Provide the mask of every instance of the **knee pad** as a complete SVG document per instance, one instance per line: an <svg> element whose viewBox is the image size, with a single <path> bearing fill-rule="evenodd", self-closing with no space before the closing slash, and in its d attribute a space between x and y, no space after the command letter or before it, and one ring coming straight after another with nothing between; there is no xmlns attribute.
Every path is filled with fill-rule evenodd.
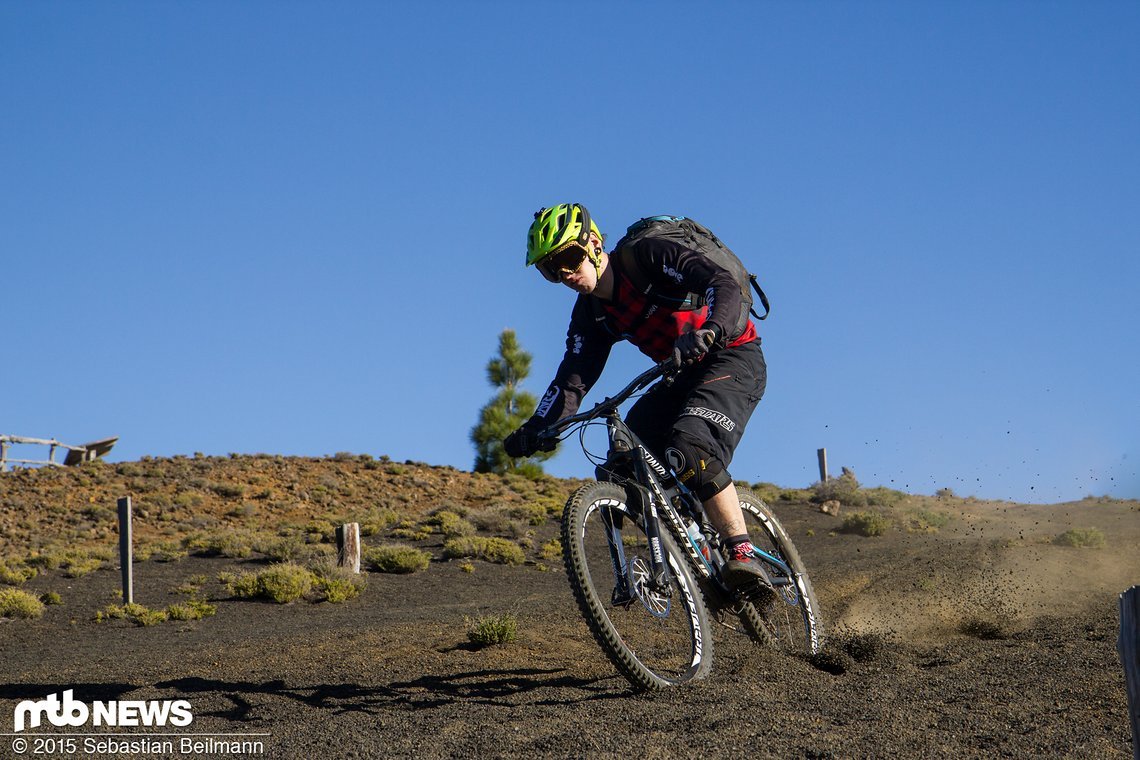
<svg viewBox="0 0 1140 760"><path fill-rule="evenodd" d="M666 450L666 460L676 475L679 481L692 491L703 503L729 486L733 481L718 458L707 452L702 445L683 433L675 433L670 440L669 446Z"/></svg>

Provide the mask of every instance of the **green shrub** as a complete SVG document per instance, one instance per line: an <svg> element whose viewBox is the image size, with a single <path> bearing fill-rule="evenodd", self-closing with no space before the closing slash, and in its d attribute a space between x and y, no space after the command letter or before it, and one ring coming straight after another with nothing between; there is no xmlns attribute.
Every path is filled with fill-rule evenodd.
<svg viewBox="0 0 1140 760"><path fill-rule="evenodd" d="M45 605L58 605L62 604L62 599L59 593L52 591L43 592L39 597L40 601Z"/></svg>
<svg viewBox="0 0 1140 760"><path fill-rule="evenodd" d="M313 588L314 576L312 572L306 568L292 563L281 563L272 566L258 573L258 579L260 595L277 603L288 603L303 598Z"/></svg>
<svg viewBox="0 0 1140 760"><path fill-rule="evenodd" d="M432 557L428 552L417 548L399 545L387 545L378 547L366 548L363 554L363 559L367 565L378 572L402 574L412 573L428 569Z"/></svg>
<svg viewBox="0 0 1140 760"><path fill-rule="evenodd" d="M318 589L324 600L333 603L342 603L359 596L363 589L363 582L345 578L326 578L319 581Z"/></svg>
<svg viewBox="0 0 1140 760"><path fill-rule="evenodd" d="M1088 528L1086 529L1071 529L1061 534L1054 539L1054 543L1058 545L1080 548L1090 548L1094 549L1106 547L1106 538L1102 531L1096 528Z"/></svg>
<svg viewBox="0 0 1140 760"><path fill-rule="evenodd" d="M44 604L34 595L20 589L10 588L0 589L0 618L19 618L28 619L40 617L44 611Z"/></svg>
<svg viewBox="0 0 1140 760"><path fill-rule="evenodd" d="M876 506L890 509L899 506L906 498L906 494L896 490L880 486L866 489L861 489L861 493L866 499L866 506Z"/></svg>
<svg viewBox="0 0 1140 760"><path fill-rule="evenodd" d="M102 611L97 612L95 618L96 622L101 623L111 619L126 619L138 626L142 627L154 625L164 622L170 618L166 610L154 610L137 603L123 605L110 605Z"/></svg>
<svg viewBox="0 0 1140 760"><path fill-rule="evenodd" d="M556 494L556 495L539 498L535 503L544 509L548 517L558 519L562 514L564 510L566 499L565 494Z"/></svg>
<svg viewBox="0 0 1140 760"><path fill-rule="evenodd" d="M472 535L476 532L475 526L456 513L448 510L444 510L434 514L428 523L437 525L445 537L456 537Z"/></svg>
<svg viewBox="0 0 1140 760"><path fill-rule="evenodd" d="M940 529L945 527L951 521L951 515L945 512L922 509L907 514L907 530L913 532L937 533Z"/></svg>
<svg viewBox="0 0 1140 760"><path fill-rule="evenodd" d="M196 595L207 580L204 575L195 575L190 577L187 581L181 584L173 589L174 593L192 596Z"/></svg>
<svg viewBox="0 0 1140 760"><path fill-rule="evenodd" d="M254 550L262 554L272 561L279 562L298 562L305 558L308 554L307 544L299 534L290 534L279 538L266 538L254 543Z"/></svg>
<svg viewBox="0 0 1140 760"><path fill-rule="evenodd" d="M508 507L506 511L508 515L512 518L523 521L533 526L543 525L549 517L549 512L544 502L528 500L520 504L515 504Z"/></svg>
<svg viewBox="0 0 1140 760"><path fill-rule="evenodd" d="M203 503L204 498L201 494L188 491L182 491L174 497L174 506L181 508L196 508Z"/></svg>
<svg viewBox="0 0 1140 760"><path fill-rule="evenodd" d="M235 558L247 558L253 554L254 550L255 537L247 531L240 531L227 530L216 533L210 534L197 534L186 539L185 544L186 549L197 554Z"/></svg>
<svg viewBox="0 0 1140 760"><path fill-rule="evenodd" d="M758 496L764 502L770 504L780 499L783 491L780 487L768 482L757 482L757 483L745 486Z"/></svg>
<svg viewBox="0 0 1140 760"><path fill-rule="evenodd" d="M317 564L313 569L316 580L315 589L318 601L327 601L331 603L341 603L357 597L362 593L366 586L366 580L364 576L352 572L347 568L338 566L335 561L330 558Z"/></svg>
<svg viewBox="0 0 1140 760"><path fill-rule="evenodd" d="M446 558L464 558L473 557L494 563L512 565L522 564L526 559L522 549L516 544L503 538L463 537L447 541L442 549Z"/></svg>
<svg viewBox="0 0 1140 760"><path fill-rule="evenodd" d="M512 519L507 508L500 507L479 512L472 516L471 520L480 531L493 534L510 534L516 521Z"/></svg>
<svg viewBox="0 0 1140 760"><path fill-rule="evenodd" d="M473 643L484 646L510 643L516 640L518 631L517 621L514 615L507 613L499 615L485 616L472 621L468 620L468 639Z"/></svg>
<svg viewBox="0 0 1140 760"><path fill-rule="evenodd" d="M37 574L36 568L19 563L14 562L12 563L0 563L0 584L11 585L20 585L32 578Z"/></svg>
<svg viewBox="0 0 1140 760"><path fill-rule="evenodd" d="M106 554L95 549L89 552L81 550L69 550L64 553L64 557L60 564L64 577L78 578L100 569L104 564Z"/></svg>
<svg viewBox="0 0 1140 760"><path fill-rule="evenodd" d="M540 551L540 555L542 559L552 560L562 557L562 547L561 542L558 538L554 538L542 544Z"/></svg>
<svg viewBox="0 0 1140 760"><path fill-rule="evenodd" d="M886 533L891 524L889 519L881 513L873 511L859 511L846 516L841 528L842 532L853 533L868 537L880 536Z"/></svg>
<svg viewBox="0 0 1140 760"><path fill-rule="evenodd" d="M851 507L862 507L867 505L867 496L861 492L860 486L854 474L851 470L844 468L843 474L836 478L830 478L826 481L817 482L811 486L812 495L810 500L816 503L822 503L832 500L840 501L843 505Z"/></svg>
<svg viewBox="0 0 1140 760"><path fill-rule="evenodd" d="M309 569L293 563L279 563L257 573L227 574L220 575L219 579L233 595L242 598L262 598L278 603L290 603L298 600L310 593L317 579Z"/></svg>
<svg viewBox="0 0 1140 760"><path fill-rule="evenodd" d="M232 573L224 572L218 574L218 581L234 596L241 598L253 598L259 595L259 581L256 573L242 573L238 576Z"/></svg>
<svg viewBox="0 0 1140 760"><path fill-rule="evenodd" d="M158 562L172 562L180 560L188 556L188 550L183 547L179 542L173 541L163 541L153 545L150 558Z"/></svg>
<svg viewBox="0 0 1140 760"><path fill-rule="evenodd" d="M167 607L166 612L169 619L182 621L195 620L215 615L217 610L216 606L210 604L202 600L192 599L182 603L176 603Z"/></svg>
<svg viewBox="0 0 1140 760"><path fill-rule="evenodd" d="M362 536L372 536L395 525L399 520L399 515L395 510L388 508L377 508L354 520L359 523Z"/></svg>
<svg viewBox="0 0 1140 760"><path fill-rule="evenodd" d="M425 540L431 537L431 531L421 528L398 528L393 530L391 535L395 538L407 540L420 541Z"/></svg>
<svg viewBox="0 0 1140 760"><path fill-rule="evenodd" d="M305 540L310 543L333 542L335 539L335 534L337 526L331 521L326 519L322 520L310 520L304 527Z"/></svg>
<svg viewBox="0 0 1140 760"><path fill-rule="evenodd" d="M238 483L211 483L207 487L222 498L240 498L244 496L246 492L246 485Z"/></svg>

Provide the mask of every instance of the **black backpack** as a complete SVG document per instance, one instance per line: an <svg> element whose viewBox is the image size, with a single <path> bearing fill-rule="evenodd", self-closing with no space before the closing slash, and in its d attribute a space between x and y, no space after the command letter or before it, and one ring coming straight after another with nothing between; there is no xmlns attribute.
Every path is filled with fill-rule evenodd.
<svg viewBox="0 0 1140 760"><path fill-rule="evenodd" d="M760 320L765 320L770 311L769 303L754 274L749 272L740 259L709 230L695 221L684 217L670 216L654 216L644 218L633 224L615 246L612 256L618 258L621 266L637 290L643 294L652 296L653 283L634 255L632 244L650 238L670 240L688 249L697 251L731 274L739 286L742 302L741 313L728 339L734 339L744 332L750 314ZM673 298L673 309L684 311L700 309L706 304L705 294L690 292L684 295L681 306L677 307ZM751 290L755 291L765 310L763 317L755 313Z"/></svg>

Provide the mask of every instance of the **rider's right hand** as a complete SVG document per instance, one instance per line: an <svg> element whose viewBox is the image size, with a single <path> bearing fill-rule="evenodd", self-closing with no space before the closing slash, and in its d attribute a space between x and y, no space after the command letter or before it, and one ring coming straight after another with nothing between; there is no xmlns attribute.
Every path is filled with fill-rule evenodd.
<svg viewBox="0 0 1140 760"><path fill-rule="evenodd" d="M512 458L528 457L539 451L553 451L557 444L557 439L540 437L537 431L524 425L506 437L503 442L504 451Z"/></svg>

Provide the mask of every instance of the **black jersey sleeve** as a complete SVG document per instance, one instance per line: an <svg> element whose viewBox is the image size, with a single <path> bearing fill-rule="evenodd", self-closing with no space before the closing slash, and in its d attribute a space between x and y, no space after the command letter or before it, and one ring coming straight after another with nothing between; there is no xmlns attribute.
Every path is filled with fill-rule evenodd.
<svg viewBox="0 0 1140 760"><path fill-rule="evenodd" d="M566 352L552 382L538 404L535 413L525 425L535 428L540 428L576 413L583 398L597 381L603 370L613 345L616 339L595 319L594 312L589 302L590 296L580 295L573 309L566 339Z"/></svg>

